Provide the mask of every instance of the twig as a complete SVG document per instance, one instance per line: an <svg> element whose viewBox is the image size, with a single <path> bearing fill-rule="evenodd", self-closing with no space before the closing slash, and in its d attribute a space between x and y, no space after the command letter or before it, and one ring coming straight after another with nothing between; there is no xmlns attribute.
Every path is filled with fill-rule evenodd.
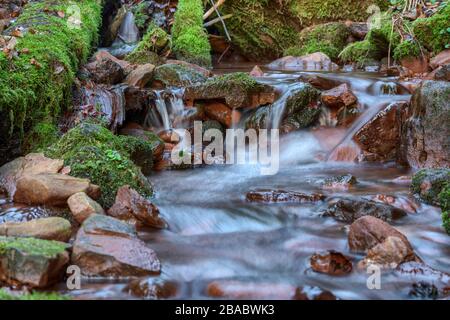
<svg viewBox="0 0 450 320"><path fill-rule="evenodd" d="M204 14L203 19L204 20L205 20L221 6L225 1L226 0L220 0L215 4Z"/></svg>
<svg viewBox="0 0 450 320"><path fill-rule="evenodd" d="M233 15L234 14L229 14L222 17L220 16L216 18L205 23L204 26L205 28L210 26L213 25L218 22L222 22L227 19L231 18Z"/></svg>

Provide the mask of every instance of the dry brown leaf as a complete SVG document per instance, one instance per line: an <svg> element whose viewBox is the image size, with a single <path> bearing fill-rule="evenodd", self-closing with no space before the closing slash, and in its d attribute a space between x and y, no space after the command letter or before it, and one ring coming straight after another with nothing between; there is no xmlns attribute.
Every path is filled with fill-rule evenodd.
<svg viewBox="0 0 450 320"><path fill-rule="evenodd" d="M41 65L36 59L32 58L31 60L30 58L30 63L38 68L39 68L43 67Z"/></svg>
<svg viewBox="0 0 450 320"><path fill-rule="evenodd" d="M57 14L60 18L64 18L65 16L65 12L63 11L58 11Z"/></svg>
<svg viewBox="0 0 450 320"><path fill-rule="evenodd" d="M12 31L11 35L14 37L22 38L23 36L22 30L21 32L19 29L16 29Z"/></svg>

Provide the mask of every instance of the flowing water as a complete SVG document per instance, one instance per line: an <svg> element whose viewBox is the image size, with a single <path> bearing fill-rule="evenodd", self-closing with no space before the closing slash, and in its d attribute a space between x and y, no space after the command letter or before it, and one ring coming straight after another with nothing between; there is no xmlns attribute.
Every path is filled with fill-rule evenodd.
<svg viewBox="0 0 450 320"><path fill-rule="evenodd" d="M328 73L322 76L349 84L359 100L363 114L348 131L331 128L295 132L282 137L280 143L280 171L275 176L262 176L257 165L225 166L208 166L192 170L161 172L150 177L156 191L155 203L170 226L168 230L142 230L139 235L158 255L162 264L162 274L154 279L171 281L176 284L175 298L207 298L206 287L211 281L228 280L262 284L261 290L283 290L284 286L304 286L319 287L330 291L340 299L410 299L409 293L415 280L390 271L382 272L381 290L369 290L366 285L368 274L355 270L349 276L335 277L313 272L309 266L309 258L317 251L336 250L351 258L355 266L364 257L350 253L347 242L348 225L322 216L321 212L327 207L326 201L313 204L266 204L250 203L245 200L246 192L257 189L280 189L307 193L320 192L329 197L370 197L380 194L396 196L401 202L414 202L407 185L396 178L412 174L407 170L392 163L380 164L324 161L319 155L328 154L347 141L351 135L382 108L394 102L408 100L409 95L398 95L394 79L371 74ZM441 225L440 209L418 203L416 211L392 224L406 235L419 256L431 267L444 272L450 272L450 242ZM80 298L133 298L123 291L128 280L83 279L82 290L69 292ZM163 120L158 124L166 129L172 127L175 115L182 115L184 111L181 103L160 93L158 115ZM273 85L284 93L296 88L300 73L271 71L258 80ZM321 189L323 179L348 173L357 177L359 183L349 190L332 191ZM282 291L277 297L291 297ZM273 123L279 122L280 115L276 114ZM283 104L279 100L275 105L282 109ZM218 70L219 73L236 70ZM385 92L386 83L391 89ZM280 99L287 99L283 93Z"/></svg>

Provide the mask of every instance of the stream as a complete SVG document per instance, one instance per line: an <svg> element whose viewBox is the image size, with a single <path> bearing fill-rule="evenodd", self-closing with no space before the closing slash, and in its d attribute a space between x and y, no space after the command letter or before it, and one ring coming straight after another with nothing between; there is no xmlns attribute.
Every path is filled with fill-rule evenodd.
<svg viewBox="0 0 450 320"><path fill-rule="evenodd" d="M349 252L347 241L348 225L320 215L327 206L326 201L312 204L262 204L246 202L246 192L259 189L286 190L308 193L319 192L330 198L342 196L351 197L369 197L379 194L394 196L401 201L416 203L416 211L392 224L408 237L419 257L432 268L448 272L450 268L450 250L449 241L441 226L440 209L418 203L409 192L409 185L395 179L413 173L393 163L377 164L322 160L321 154L328 154L349 140L348 136L360 127L383 107L393 102L409 100L409 95L383 94L383 88L396 82L394 78L385 78L373 73L323 73L322 76L348 83L357 97L363 110L361 117L345 132L312 130L294 132L282 137L280 143L280 171L275 176L262 176L257 166L248 165L222 166L209 166L183 171L165 171L149 176L157 191L154 201L170 228L163 231L141 230L140 236L158 255L162 264L162 274L154 279L172 282L176 288L172 298L195 299L208 297L206 287L213 281L225 281L237 286L241 284L247 288L260 284L257 290L274 290L273 298L287 298L284 288L294 286L305 286L313 291L319 288L330 291L340 299L409 299L413 283L409 278L392 271L383 271L381 281L381 290L368 290L366 283L369 274L356 270L356 263L364 257ZM316 273L310 269L309 259L313 253L333 249L349 257L355 266L351 275L339 277ZM86 299L134 298L124 290L129 280L83 279L82 290L69 292L76 297ZM294 87L301 72L266 71L266 75L258 80L276 87L282 91ZM348 191L323 190L320 183L323 179L349 173L358 178L358 183ZM216 74L239 71L249 71L248 66L222 67L215 70ZM168 128L167 117L162 127Z"/></svg>

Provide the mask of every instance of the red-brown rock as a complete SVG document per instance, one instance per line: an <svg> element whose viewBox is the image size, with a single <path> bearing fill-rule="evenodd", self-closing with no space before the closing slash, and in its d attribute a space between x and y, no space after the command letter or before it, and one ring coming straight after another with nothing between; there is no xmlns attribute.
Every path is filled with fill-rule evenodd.
<svg viewBox="0 0 450 320"><path fill-rule="evenodd" d="M442 66L450 63L450 49L449 49L441 52L434 57L430 60L430 64L431 68L435 69Z"/></svg>
<svg viewBox="0 0 450 320"><path fill-rule="evenodd" d="M310 259L311 268L316 272L323 273L331 275L339 276L348 274L352 272L352 262L346 257L342 254L338 252L334 251L326 251L328 252L318 253L314 254Z"/></svg>
<svg viewBox="0 0 450 320"><path fill-rule="evenodd" d="M107 51L101 50L96 53L92 59L92 62L88 63L85 67L91 74L92 79L98 83L110 84L108 85L116 84L120 82L124 79L127 74L129 70L129 63L120 60L113 56Z"/></svg>
<svg viewBox="0 0 450 320"><path fill-rule="evenodd" d="M160 216L158 208L148 200L143 197L136 191L129 186L123 186L118 190L115 203L108 211L108 215L135 225L138 223L148 227L159 228L165 228L167 224Z"/></svg>
<svg viewBox="0 0 450 320"><path fill-rule="evenodd" d="M140 88L144 88L150 81L152 78L153 71L155 68L155 66L151 64L146 64L142 65L139 65L137 68L130 72L130 74L126 77L125 82L126 83L131 86L135 86Z"/></svg>
<svg viewBox="0 0 450 320"><path fill-rule="evenodd" d="M322 92L321 101L326 105L331 108L338 109L345 106L351 106L357 102L357 98L350 89L347 84L343 84L335 88Z"/></svg>

